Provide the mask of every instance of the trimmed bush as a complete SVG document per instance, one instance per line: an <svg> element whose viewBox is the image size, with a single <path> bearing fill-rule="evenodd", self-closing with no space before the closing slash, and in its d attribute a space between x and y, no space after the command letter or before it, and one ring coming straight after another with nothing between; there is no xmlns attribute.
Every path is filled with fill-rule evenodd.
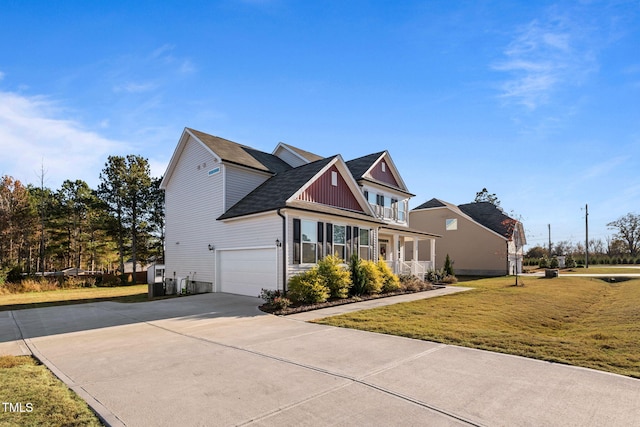
<svg viewBox="0 0 640 427"><path fill-rule="evenodd" d="M377 266L373 261L365 260L361 260L361 265L362 273L365 278L364 294L371 295L380 293L383 284L382 277L379 270Z"/></svg>
<svg viewBox="0 0 640 427"><path fill-rule="evenodd" d="M347 298L351 284L351 274L341 265L345 262L338 257L333 255L329 255L322 259L318 264L318 272L326 287L329 289L330 297L335 298Z"/></svg>
<svg viewBox="0 0 640 427"><path fill-rule="evenodd" d="M400 286L403 291L410 292L416 292L433 289L432 284L412 275L399 275Z"/></svg>
<svg viewBox="0 0 640 427"><path fill-rule="evenodd" d="M576 263L574 259L571 255L568 255L565 260L565 267L568 268L574 268L576 267Z"/></svg>
<svg viewBox="0 0 640 427"><path fill-rule="evenodd" d="M549 267L553 269L555 269L559 267L559 262L557 258L557 257L554 256L550 261L549 263Z"/></svg>
<svg viewBox="0 0 640 427"><path fill-rule="evenodd" d="M305 272L294 276L289 281L288 287L289 291L288 294L291 300L295 302L310 304L325 302L328 298L330 293L328 288L325 284L323 279L319 275L317 266Z"/></svg>
<svg viewBox="0 0 640 427"><path fill-rule="evenodd" d="M384 260L379 260L376 265L379 271L382 281L382 285L381 292L386 293L399 291L400 287L400 282L398 277L392 272L390 268Z"/></svg>
<svg viewBox="0 0 640 427"><path fill-rule="evenodd" d="M545 256L543 256L543 257L539 259L539 263L538 264L540 268L548 268L549 266L549 261L547 257Z"/></svg>

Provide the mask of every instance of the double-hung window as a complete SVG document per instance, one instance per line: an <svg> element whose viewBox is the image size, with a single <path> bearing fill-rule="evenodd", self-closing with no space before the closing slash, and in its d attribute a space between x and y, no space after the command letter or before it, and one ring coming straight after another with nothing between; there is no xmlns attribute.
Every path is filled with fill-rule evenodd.
<svg viewBox="0 0 640 427"><path fill-rule="evenodd" d="M310 221L305 220L301 221L302 253L302 263L317 263L317 223L314 221Z"/></svg>
<svg viewBox="0 0 640 427"><path fill-rule="evenodd" d="M333 225L333 251L335 255L344 260L346 256L345 250L346 240L346 226L342 225Z"/></svg>
<svg viewBox="0 0 640 427"><path fill-rule="evenodd" d="M370 246L370 230L361 228L359 231L359 257L366 260L370 259L370 253L371 255Z"/></svg>

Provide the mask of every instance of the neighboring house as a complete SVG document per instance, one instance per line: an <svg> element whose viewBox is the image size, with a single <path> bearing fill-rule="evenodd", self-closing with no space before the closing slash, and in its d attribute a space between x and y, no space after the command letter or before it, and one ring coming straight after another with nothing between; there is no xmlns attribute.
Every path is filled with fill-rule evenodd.
<svg viewBox="0 0 640 427"><path fill-rule="evenodd" d="M413 196L407 189L388 152L383 151L346 162L338 155L325 158L280 142L271 154L188 128L183 132L160 186L165 191L166 227L165 277L167 285L176 285L181 289L187 282L202 290L257 296L262 289L284 289L291 276L312 266L326 254L336 254L347 261L353 252L365 259L384 259L397 272L421 274L432 265L435 259L435 234L408 228L408 200ZM405 253L406 242L423 242L429 253L420 255L425 261L419 262L418 244L410 253Z"/></svg>
<svg viewBox="0 0 640 427"><path fill-rule="evenodd" d="M461 275L476 275L495 276L513 274L522 272L523 247L526 243L524 229L521 222L506 215L502 209L488 202L469 203L457 206L434 198L410 211L410 219L412 227L423 230L429 230L442 235L438 242L438 261L435 268L442 268L447 254L454 263L455 273Z"/></svg>

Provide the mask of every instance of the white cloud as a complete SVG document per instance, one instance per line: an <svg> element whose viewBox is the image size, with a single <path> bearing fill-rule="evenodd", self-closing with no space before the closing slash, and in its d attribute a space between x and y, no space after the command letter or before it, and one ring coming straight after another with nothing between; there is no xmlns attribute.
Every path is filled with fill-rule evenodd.
<svg viewBox="0 0 640 427"><path fill-rule="evenodd" d="M58 117L62 111L54 101L42 96L29 97L9 92L0 92L0 162L0 175L10 175L26 183L34 183L38 181L39 173L42 163L46 172L46 185L55 189L66 179L83 179L93 188L97 184L100 171L109 155L117 154L124 149L125 144L103 137L96 133L83 129L79 123Z"/></svg>
<svg viewBox="0 0 640 427"><path fill-rule="evenodd" d="M555 13L545 19L532 21L517 30L512 42L503 51L504 59L491 65L494 70L508 73L508 79L501 84L501 97L510 102L526 106L532 110L548 102L553 94L561 88L580 84L588 74L596 68L594 49L589 40L589 31L572 20Z"/></svg>
<svg viewBox="0 0 640 427"><path fill-rule="evenodd" d="M141 83L128 82L116 86L113 88L114 92L140 93L152 91L152 90L156 89L157 85L151 82Z"/></svg>

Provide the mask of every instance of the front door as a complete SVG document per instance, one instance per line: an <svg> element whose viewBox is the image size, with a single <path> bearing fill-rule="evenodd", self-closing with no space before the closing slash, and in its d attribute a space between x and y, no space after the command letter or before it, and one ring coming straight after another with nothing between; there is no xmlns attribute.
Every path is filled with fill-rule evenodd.
<svg viewBox="0 0 640 427"><path fill-rule="evenodd" d="M387 240L382 240L382 238L379 242L379 259L384 260L388 260L390 255L389 252L389 244Z"/></svg>

